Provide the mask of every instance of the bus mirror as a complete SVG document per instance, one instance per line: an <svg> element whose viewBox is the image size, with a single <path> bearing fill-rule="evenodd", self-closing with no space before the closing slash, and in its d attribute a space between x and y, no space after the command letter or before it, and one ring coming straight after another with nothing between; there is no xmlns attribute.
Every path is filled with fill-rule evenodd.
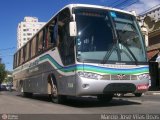
<svg viewBox="0 0 160 120"><path fill-rule="evenodd" d="M76 22L74 21L69 23L69 28L70 36L73 36L71 37L77 36L77 31Z"/></svg>

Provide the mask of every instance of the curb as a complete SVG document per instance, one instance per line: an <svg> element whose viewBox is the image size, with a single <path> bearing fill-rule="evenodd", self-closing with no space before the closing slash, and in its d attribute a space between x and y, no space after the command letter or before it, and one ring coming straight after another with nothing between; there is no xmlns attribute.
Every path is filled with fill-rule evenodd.
<svg viewBox="0 0 160 120"><path fill-rule="evenodd" d="M160 95L160 93L151 93L154 95Z"/></svg>
<svg viewBox="0 0 160 120"><path fill-rule="evenodd" d="M160 91L149 91L144 94L148 95L160 95Z"/></svg>

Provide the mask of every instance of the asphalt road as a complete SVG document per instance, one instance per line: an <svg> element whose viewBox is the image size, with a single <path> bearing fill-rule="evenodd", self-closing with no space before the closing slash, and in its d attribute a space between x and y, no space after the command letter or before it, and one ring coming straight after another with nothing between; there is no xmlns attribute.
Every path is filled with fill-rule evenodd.
<svg viewBox="0 0 160 120"><path fill-rule="evenodd" d="M2 91L4 92L0 92L0 114L51 114L88 114L93 115L95 114L101 117L97 114L160 114L160 95L145 95L141 97L134 97L132 94L126 95L123 97L116 97L109 103L103 103L99 102L96 98L87 97L83 98L71 98L64 104L55 104L50 101L47 96L34 95L33 98L27 98L23 97L17 93L16 92L12 92ZM90 116L91 118L95 118L95 116ZM75 116L75 118L80 118L76 116Z"/></svg>

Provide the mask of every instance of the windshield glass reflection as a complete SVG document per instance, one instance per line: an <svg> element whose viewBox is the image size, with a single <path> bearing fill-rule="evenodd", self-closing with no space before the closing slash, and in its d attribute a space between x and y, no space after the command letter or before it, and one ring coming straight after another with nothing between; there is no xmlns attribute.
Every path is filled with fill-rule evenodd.
<svg viewBox="0 0 160 120"><path fill-rule="evenodd" d="M131 62L144 62L147 60L146 59L142 37L138 28L138 26L134 17L130 15L116 12L100 10L86 9L75 9L76 20L77 24L78 31L78 35L76 39L77 47L77 58L84 61L86 60L93 61L91 60L96 61L101 63L103 61L104 63L109 61L113 61L118 62L116 61Z"/></svg>

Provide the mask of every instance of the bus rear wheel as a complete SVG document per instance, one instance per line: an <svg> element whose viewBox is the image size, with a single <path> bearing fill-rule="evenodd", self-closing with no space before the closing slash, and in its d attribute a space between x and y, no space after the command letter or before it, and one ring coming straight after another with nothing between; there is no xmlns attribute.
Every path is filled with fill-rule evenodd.
<svg viewBox="0 0 160 120"><path fill-rule="evenodd" d="M111 101L113 97L113 94L101 94L103 95L98 95L97 98L99 101L107 103Z"/></svg>

